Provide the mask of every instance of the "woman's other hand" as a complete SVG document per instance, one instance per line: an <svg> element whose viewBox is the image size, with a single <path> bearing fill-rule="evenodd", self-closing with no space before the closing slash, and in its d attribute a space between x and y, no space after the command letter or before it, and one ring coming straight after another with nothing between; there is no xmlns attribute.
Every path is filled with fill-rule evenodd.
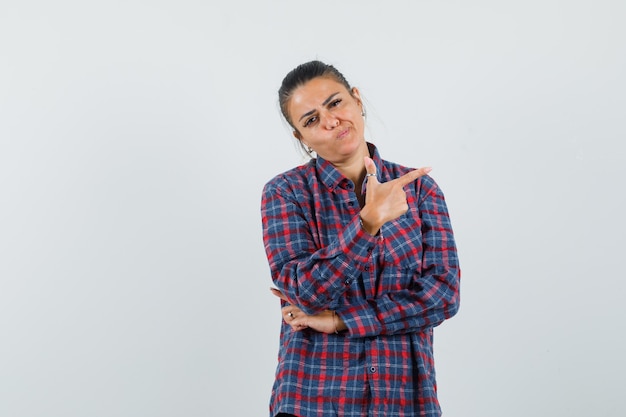
<svg viewBox="0 0 626 417"><path fill-rule="evenodd" d="M330 310L325 311L316 315L308 315L295 305L287 305L281 309L283 320L296 331L300 331L305 329L310 328L319 332L328 333L334 333L346 330L346 327L340 317ZM283 300L287 301L281 291L275 288L270 288L272 293Z"/></svg>
<svg viewBox="0 0 626 417"><path fill-rule="evenodd" d="M296 306L286 306L282 308L282 314L284 321L292 327L295 331L299 331L308 328L312 329L316 331L329 334L338 332L346 329L345 325L339 316L337 316L332 310L327 310L321 313L314 315L308 315L306 314Z"/></svg>

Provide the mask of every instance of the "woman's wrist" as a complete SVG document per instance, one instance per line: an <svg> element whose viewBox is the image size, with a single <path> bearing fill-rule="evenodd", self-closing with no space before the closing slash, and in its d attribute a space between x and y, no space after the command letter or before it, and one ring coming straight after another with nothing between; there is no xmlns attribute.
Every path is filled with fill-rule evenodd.
<svg viewBox="0 0 626 417"><path fill-rule="evenodd" d="M376 236L378 233L380 229L380 227L378 227L371 225L368 221L364 219L362 215L360 215L359 218L360 223L361 227L364 231L372 236Z"/></svg>
<svg viewBox="0 0 626 417"><path fill-rule="evenodd" d="M361 210L359 214L362 229L372 236L376 236L378 233L384 222L380 222L377 218L377 212L371 210L366 204Z"/></svg>
<svg viewBox="0 0 626 417"><path fill-rule="evenodd" d="M347 328L345 324L342 319L338 316L334 310L332 312L333 316L333 320L334 330L335 334L338 334L343 331L347 329Z"/></svg>

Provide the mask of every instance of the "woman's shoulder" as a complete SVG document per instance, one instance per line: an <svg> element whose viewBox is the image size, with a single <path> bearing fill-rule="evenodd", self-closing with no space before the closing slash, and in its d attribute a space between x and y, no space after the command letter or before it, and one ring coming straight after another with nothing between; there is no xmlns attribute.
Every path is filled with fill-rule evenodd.
<svg viewBox="0 0 626 417"><path fill-rule="evenodd" d="M264 189L264 193L286 191L296 189L300 189L305 186L308 178L313 175L315 170L314 166L310 161L308 163L295 167L276 175L265 184Z"/></svg>

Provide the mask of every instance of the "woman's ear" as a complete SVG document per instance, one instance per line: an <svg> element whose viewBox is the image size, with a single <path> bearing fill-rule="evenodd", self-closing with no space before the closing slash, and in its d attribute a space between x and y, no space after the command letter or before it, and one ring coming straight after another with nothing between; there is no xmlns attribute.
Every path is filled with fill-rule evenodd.
<svg viewBox="0 0 626 417"><path fill-rule="evenodd" d="M359 92L358 88L354 87L351 90L351 94L354 99L355 99L358 106L360 107L362 115L364 116L365 115L365 111L362 100L360 96L360 92Z"/></svg>
<svg viewBox="0 0 626 417"><path fill-rule="evenodd" d="M354 87L353 87L351 91L351 94L361 106L362 102L358 88Z"/></svg>

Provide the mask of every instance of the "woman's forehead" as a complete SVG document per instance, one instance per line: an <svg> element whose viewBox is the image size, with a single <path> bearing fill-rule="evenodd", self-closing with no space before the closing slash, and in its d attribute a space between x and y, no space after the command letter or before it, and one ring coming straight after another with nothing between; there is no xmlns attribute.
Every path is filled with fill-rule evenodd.
<svg viewBox="0 0 626 417"><path fill-rule="evenodd" d="M294 90L289 105L291 109L302 106L317 106L321 105L331 96L338 93L347 93L348 91L344 85L331 78L325 77L317 77L300 86Z"/></svg>

